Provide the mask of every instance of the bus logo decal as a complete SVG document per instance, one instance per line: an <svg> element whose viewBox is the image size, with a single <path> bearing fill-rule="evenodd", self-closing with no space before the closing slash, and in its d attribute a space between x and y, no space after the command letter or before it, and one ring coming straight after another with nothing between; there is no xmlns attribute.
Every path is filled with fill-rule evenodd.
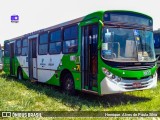
<svg viewBox="0 0 160 120"><path fill-rule="evenodd" d="M43 63L44 62L44 58L42 58L40 65L45 65L47 64Z"/></svg>
<svg viewBox="0 0 160 120"><path fill-rule="evenodd" d="M76 70L79 71L80 71L80 65L76 65Z"/></svg>
<svg viewBox="0 0 160 120"><path fill-rule="evenodd" d="M50 64L49 62L48 66L54 66L54 63L52 63L52 58L50 58Z"/></svg>
<svg viewBox="0 0 160 120"><path fill-rule="evenodd" d="M12 15L11 18L11 22L14 23L18 23L19 21L19 16L17 15Z"/></svg>

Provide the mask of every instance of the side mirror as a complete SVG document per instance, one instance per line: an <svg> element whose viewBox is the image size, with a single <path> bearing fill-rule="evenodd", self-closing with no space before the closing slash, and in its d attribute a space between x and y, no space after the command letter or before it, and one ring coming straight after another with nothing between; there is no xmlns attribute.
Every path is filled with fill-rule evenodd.
<svg viewBox="0 0 160 120"><path fill-rule="evenodd" d="M159 55L156 57L156 61L158 61L160 56Z"/></svg>

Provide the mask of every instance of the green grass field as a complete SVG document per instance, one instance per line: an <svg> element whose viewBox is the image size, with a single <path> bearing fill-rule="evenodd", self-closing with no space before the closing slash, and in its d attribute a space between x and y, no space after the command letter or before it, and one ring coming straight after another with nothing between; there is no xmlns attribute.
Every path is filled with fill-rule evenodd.
<svg viewBox="0 0 160 120"><path fill-rule="evenodd" d="M84 93L82 93L78 92L77 95L73 96L67 95L61 92L61 91L58 87L54 87L49 85L38 83L32 83L28 80L24 80L20 81L15 78L14 78L7 76L3 73L1 73L0 76L0 111L160 111L160 81L158 81L158 85L156 88L148 90L141 91L127 92L129 93L110 95L100 96ZM76 118L79 119L84 119L82 118Z"/></svg>

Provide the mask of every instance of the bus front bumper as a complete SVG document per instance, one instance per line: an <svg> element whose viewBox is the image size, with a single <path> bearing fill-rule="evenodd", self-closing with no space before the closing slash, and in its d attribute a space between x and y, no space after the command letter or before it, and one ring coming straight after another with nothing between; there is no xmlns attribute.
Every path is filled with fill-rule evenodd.
<svg viewBox="0 0 160 120"><path fill-rule="evenodd" d="M152 76L154 77L150 76L144 79L138 80L127 80L121 79L121 81L120 82L116 82L106 77L101 81L101 92L102 96L104 94L110 94L119 93L131 91L140 90L148 89L153 88L157 86L157 73L154 74L156 75Z"/></svg>

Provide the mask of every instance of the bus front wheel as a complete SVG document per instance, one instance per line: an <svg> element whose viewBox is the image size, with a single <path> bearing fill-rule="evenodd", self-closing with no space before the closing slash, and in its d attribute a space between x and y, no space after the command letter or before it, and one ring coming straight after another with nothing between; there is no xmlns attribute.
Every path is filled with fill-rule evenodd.
<svg viewBox="0 0 160 120"><path fill-rule="evenodd" d="M68 93L69 94L73 94L71 95L75 94L74 82L73 78L71 74L66 74L63 79L63 87L64 91Z"/></svg>

